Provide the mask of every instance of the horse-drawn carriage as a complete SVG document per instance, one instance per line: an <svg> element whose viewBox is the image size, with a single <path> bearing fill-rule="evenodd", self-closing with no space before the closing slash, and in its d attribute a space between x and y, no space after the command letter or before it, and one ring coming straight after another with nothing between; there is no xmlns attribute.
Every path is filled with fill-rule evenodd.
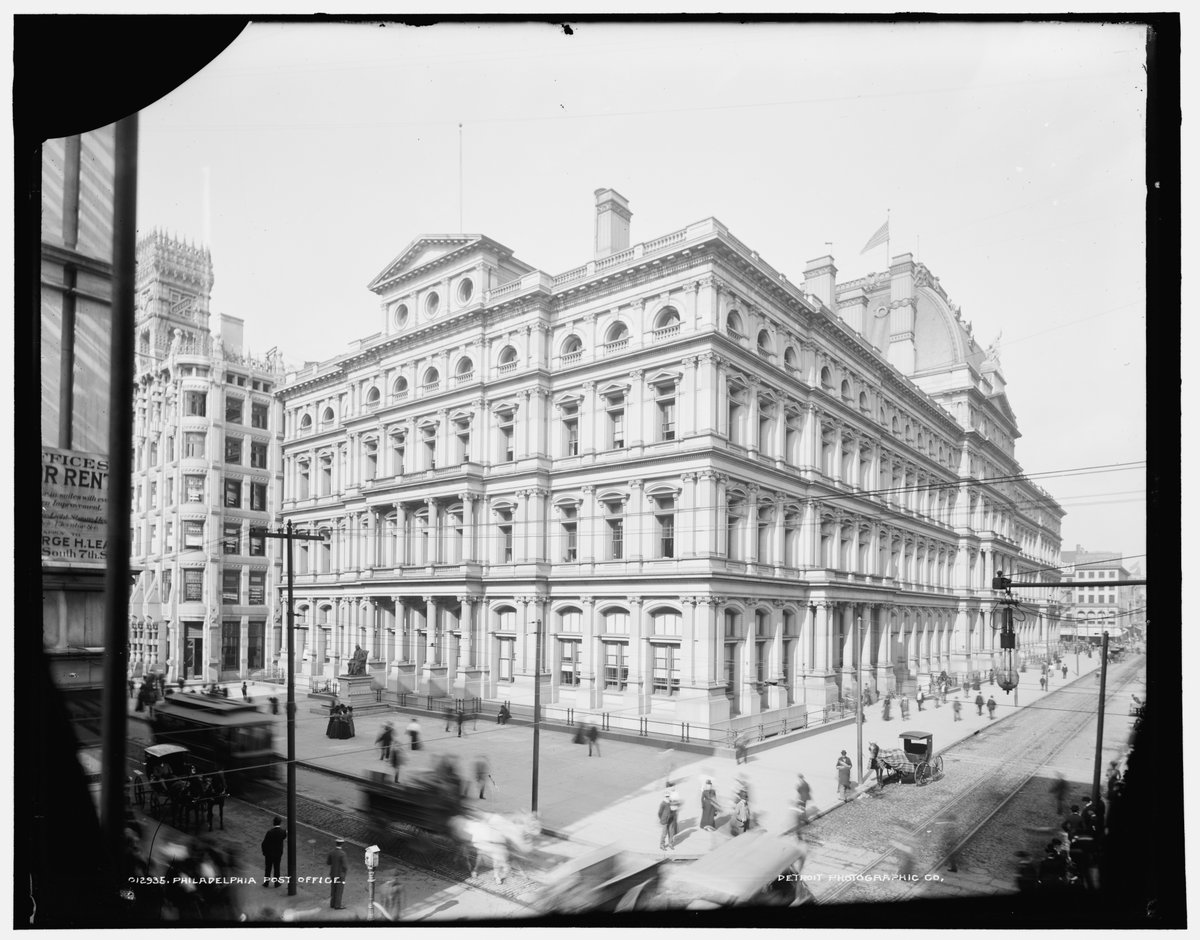
<svg viewBox="0 0 1200 940"><path fill-rule="evenodd" d="M922 786L943 774L943 758L934 752L932 733L920 731L904 731L899 736L902 742L902 748L878 750L873 756L877 763L882 782L897 778L901 783L913 783Z"/></svg>
<svg viewBox="0 0 1200 940"><path fill-rule="evenodd" d="M480 858L485 857L490 861L496 883L500 884L511 870L510 860L511 854L528 855L533 849L533 840L541 831L540 823L532 813L509 817L494 813L483 813L468 807L462 780L444 768L435 774L412 774L404 784L392 783L384 772L368 771L358 785L365 802L364 809L374 822L384 827L393 826L407 833L427 836L451 850L465 852L471 876L477 876Z"/></svg>
<svg viewBox="0 0 1200 940"><path fill-rule="evenodd" d="M190 752L188 748L175 744L155 744L144 750L143 771L135 772L131 781L132 801L143 807L148 802L148 812L157 818L165 818L169 812L172 824L178 827L199 826L206 815L210 832L213 826L214 811L219 811L220 826L223 830L223 810L228 788L222 770Z"/></svg>

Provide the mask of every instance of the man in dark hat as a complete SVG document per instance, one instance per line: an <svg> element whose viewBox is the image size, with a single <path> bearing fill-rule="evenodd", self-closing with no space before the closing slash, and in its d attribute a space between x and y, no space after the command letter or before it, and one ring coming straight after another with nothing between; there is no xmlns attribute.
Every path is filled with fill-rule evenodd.
<svg viewBox="0 0 1200 940"><path fill-rule="evenodd" d="M345 877L348 870L347 859L343 850L344 839L337 836L335 847L327 856L327 863L330 869L329 873L331 880L331 909L340 910L344 909L342 902L345 883Z"/></svg>
<svg viewBox="0 0 1200 940"><path fill-rule="evenodd" d="M280 885L280 866L284 844L287 838L287 831L281 826L282 820L276 815L273 819L273 826L265 835L261 846L265 861L264 887Z"/></svg>

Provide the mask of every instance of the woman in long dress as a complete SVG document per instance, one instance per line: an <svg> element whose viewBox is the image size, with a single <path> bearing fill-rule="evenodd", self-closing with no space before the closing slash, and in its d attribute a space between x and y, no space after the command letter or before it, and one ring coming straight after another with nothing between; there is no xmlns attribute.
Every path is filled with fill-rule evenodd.
<svg viewBox="0 0 1200 940"><path fill-rule="evenodd" d="M716 815L719 810L714 786L711 779L707 779L701 792L700 799L702 809L700 823L700 828L706 830L716 830Z"/></svg>

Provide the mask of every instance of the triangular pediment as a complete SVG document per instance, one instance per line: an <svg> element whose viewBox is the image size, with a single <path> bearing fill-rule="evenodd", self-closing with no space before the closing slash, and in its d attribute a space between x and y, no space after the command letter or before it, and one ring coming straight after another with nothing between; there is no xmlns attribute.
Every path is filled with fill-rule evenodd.
<svg viewBox="0 0 1200 940"><path fill-rule="evenodd" d="M512 253L507 247L481 234L446 234L442 235L424 235L415 239L370 282L368 289L376 292L396 281L423 271L432 271L442 261L454 259L461 260L464 256L481 250L498 259L511 259ZM522 267L529 267L519 262L515 262Z"/></svg>
<svg viewBox="0 0 1200 940"><path fill-rule="evenodd" d="M1005 392L999 392L989 397L989 401L1010 421L1015 425L1016 421L1015 414L1012 409Z"/></svg>
<svg viewBox="0 0 1200 940"><path fill-rule="evenodd" d="M429 235L416 238L375 277L369 285L369 289L373 290L398 277L410 273L439 259L455 253L481 239L480 235Z"/></svg>

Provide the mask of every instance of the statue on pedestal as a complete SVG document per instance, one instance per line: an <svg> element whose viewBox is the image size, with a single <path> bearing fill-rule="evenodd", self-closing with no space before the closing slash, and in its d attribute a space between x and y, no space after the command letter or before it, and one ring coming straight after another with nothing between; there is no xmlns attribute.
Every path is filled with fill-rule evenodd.
<svg viewBox="0 0 1200 940"><path fill-rule="evenodd" d="M366 651L356 644L355 651L349 660L346 675L351 676L366 676L366 667L367 655Z"/></svg>

